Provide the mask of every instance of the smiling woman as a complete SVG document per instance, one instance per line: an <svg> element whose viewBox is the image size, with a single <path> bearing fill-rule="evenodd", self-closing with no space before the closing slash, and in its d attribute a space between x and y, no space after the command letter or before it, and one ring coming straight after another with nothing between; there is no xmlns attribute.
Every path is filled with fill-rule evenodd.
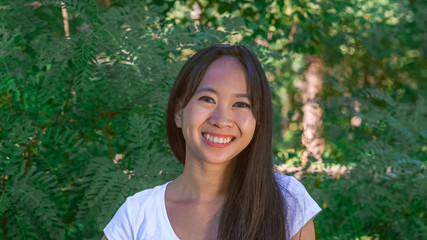
<svg viewBox="0 0 427 240"><path fill-rule="evenodd" d="M127 199L104 230L104 238L113 239L227 239L233 240L244 239L314 239L314 230L312 219L321 210L301 184L294 178L274 173L271 158L272 124L272 106L268 82L261 66L254 54L241 45L215 45L197 52L182 68L176 80L169 100L166 123L169 143L178 160L185 165L183 173L175 180L154 188L142 191Z"/></svg>
<svg viewBox="0 0 427 240"><path fill-rule="evenodd" d="M255 130L256 121L250 108L250 100L248 96L247 90L245 73L238 61L230 57L221 57L213 62L208 68L193 96L184 107L178 106L179 109L175 115L176 122L176 126L182 129L182 133L185 140L185 158L186 165L202 164L197 161L206 161L203 164L213 163L222 164L222 167L227 168L230 162L248 145L252 138Z"/></svg>

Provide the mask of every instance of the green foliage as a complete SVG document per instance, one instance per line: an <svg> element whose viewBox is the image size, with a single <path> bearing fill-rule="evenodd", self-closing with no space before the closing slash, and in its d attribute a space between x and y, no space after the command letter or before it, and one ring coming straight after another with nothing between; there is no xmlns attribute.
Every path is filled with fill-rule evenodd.
<svg viewBox="0 0 427 240"><path fill-rule="evenodd" d="M325 135L330 143L329 149L333 149L324 159L329 164L340 163L352 170L347 174L334 179L323 174L313 174L305 179L306 183L312 187L313 196L324 205L323 213L318 216L318 228L325 238L331 238L336 236L336 229L340 229L340 236L344 239L355 239L366 235L383 239L424 239L426 230L426 218L425 193L427 189L425 183L427 134L427 129L424 123L427 110L424 94L420 91L420 99L414 103L399 103L379 89L368 88L360 90L357 96L351 97L336 97L326 100L323 104L325 111L331 113L326 115L324 128L329 134ZM362 118L362 125L358 127L350 125L350 117L358 116ZM363 110L359 112L355 111L353 107L355 102L360 102Z"/></svg>

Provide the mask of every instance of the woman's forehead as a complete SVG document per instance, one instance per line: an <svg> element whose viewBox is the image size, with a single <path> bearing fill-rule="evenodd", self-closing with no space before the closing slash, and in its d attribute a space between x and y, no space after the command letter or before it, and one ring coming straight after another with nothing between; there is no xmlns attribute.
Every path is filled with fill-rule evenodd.
<svg viewBox="0 0 427 240"><path fill-rule="evenodd" d="M196 93L202 90L207 90L216 93L217 90L221 90L227 92L232 92L236 94L243 94L247 95L247 85L246 74L243 68L237 59L231 57L216 59L210 66L209 66L200 83L196 90Z"/></svg>

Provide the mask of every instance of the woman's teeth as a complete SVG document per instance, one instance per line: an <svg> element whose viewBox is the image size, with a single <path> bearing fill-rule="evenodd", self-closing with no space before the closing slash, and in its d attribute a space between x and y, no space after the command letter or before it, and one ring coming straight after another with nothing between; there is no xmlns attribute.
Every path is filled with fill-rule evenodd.
<svg viewBox="0 0 427 240"><path fill-rule="evenodd" d="M203 136L210 141L216 143L224 144L229 143L232 139L232 137L223 138L209 135L204 133Z"/></svg>

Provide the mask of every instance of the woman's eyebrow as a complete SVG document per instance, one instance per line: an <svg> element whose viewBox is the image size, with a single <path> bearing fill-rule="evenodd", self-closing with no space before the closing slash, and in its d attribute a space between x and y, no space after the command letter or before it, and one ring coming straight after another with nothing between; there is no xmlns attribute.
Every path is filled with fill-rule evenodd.
<svg viewBox="0 0 427 240"><path fill-rule="evenodd" d="M199 93L204 91L211 92L215 94L217 94L217 91L211 88L205 87L206 88L201 88L196 91L196 93Z"/></svg>
<svg viewBox="0 0 427 240"><path fill-rule="evenodd" d="M201 88L196 91L196 94L204 91L211 92L215 94L219 94L218 93L215 89L207 87L203 87L205 88ZM250 99L250 98L249 94L243 93L241 94L236 94L234 95L238 98L246 98Z"/></svg>
<svg viewBox="0 0 427 240"><path fill-rule="evenodd" d="M250 98L249 94L236 94L236 97L239 98L245 98L250 99Z"/></svg>

